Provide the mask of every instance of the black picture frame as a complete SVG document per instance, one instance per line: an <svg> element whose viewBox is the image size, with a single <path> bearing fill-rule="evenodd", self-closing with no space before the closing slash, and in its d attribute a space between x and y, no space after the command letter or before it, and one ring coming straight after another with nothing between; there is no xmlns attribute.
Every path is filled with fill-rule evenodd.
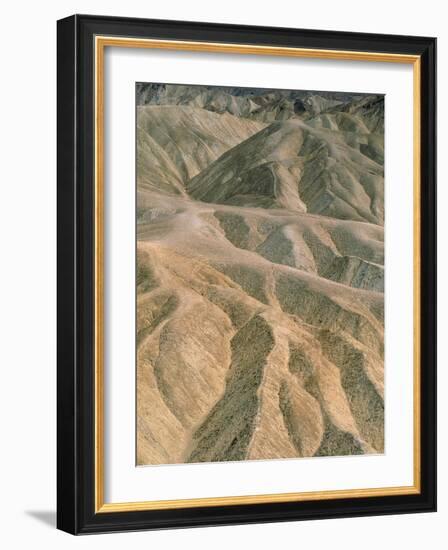
<svg viewBox="0 0 448 550"><path fill-rule="evenodd" d="M78 15L57 21L57 82L58 102L57 111L58 247L58 283L57 300L58 332L57 415L58 419L57 494L57 528L73 534L314 519L436 511L436 123L436 42L435 38L201 23ZM239 505L95 513L95 452L94 427L95 405L94 376L94 280L95 258L94 233L94 157L95 139L94 116L94 60L93 43L96 35L181 40L234 44L248 44L298 48L409 54L420 56L421 62L421 286L420 293L421 381L421 491L417 494Z"/></svg>

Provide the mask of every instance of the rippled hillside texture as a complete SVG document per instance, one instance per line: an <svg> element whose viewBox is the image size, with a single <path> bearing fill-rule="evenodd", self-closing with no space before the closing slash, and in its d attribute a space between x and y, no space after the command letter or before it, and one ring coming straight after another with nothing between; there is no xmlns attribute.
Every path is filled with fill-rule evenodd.
<svg viewBox="0 0 448 550"><path fill-rule="evenodd" d="M384 326L384 230L384 96L323 92L265 90L138 83L136 88L137 118L137 465L370 454L384 452L384 379L383 356Z"/></svg>

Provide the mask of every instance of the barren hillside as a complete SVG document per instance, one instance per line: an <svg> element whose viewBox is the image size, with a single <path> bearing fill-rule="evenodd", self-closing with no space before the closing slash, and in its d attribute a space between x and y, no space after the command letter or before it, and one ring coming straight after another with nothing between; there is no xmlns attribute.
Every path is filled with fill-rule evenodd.
<svg viewBox="0 0 448 550"><path fill-rule="evenodd" d="M384 451L383 298L383 223L384 217L383 146L383 97L345 94L254 90L138 84L137 101L137 464L157 464L379 453Z"/></svg>

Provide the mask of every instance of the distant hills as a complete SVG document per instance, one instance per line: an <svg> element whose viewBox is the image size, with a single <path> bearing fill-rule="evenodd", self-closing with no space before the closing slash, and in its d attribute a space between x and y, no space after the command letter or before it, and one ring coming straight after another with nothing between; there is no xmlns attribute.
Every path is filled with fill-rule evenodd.
<svg viewBox="0 0 448 550"><path fill-rule="evenodd" d="M219 113L227 112L232 115L269 122L294 118L312 117L324 112L352 112L362 118L375 119L378 126L384 119L384 101L382 95L353 94L342 92L324 92L285 90L272 90L252 88L246 88L160 84L136 83L136 102L138 106L151 105L172 105L196 107Z"/></svg>

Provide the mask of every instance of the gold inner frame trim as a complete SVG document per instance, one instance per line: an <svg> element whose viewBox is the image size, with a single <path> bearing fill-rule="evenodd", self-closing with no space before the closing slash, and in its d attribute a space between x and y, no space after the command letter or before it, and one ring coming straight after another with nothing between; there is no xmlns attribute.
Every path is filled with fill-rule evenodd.
<svg viewBox="0 0 448 550"><path fill-rule="evenodd" d="M94 431L95 443L95 490L94 503L95 513L102 513L252 504L308 501L419 494L421 490L421 436L420 413L421 400L420 375L421 362L420 351L420 283L421 259L420 230L420 210L421 104L420 90L421 82L421 56L384 53L268 46L190 41L127 38L111 36L96 36L94 44L95 68L95 260L94 292L95 296L95 343L94 347L95 413ZM413 64L413 197L414 201L413 224L414 254L413 277L414 316L413 389L413 456L414 460L413 485L405 486L253 495L133 502L105 503L104 498L104 204L104 52L106 47L143 48L214 53L228 53L338 60L400 63Z"/></svg>

